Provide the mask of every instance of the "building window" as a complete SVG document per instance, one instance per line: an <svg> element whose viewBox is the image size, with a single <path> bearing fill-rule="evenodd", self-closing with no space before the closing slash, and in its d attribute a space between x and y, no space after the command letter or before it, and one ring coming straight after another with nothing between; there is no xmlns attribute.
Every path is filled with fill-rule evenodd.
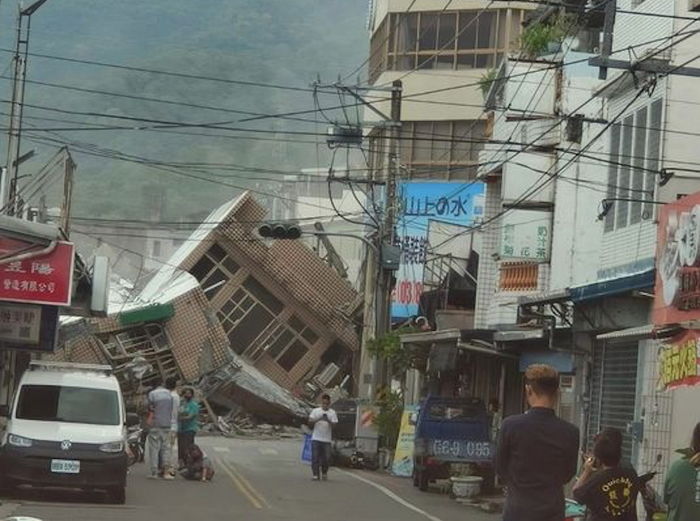
<svg viewBox="0 0 700 521"><path fill-rule="evenodd" d="M479 156L485 139L486 121L478 120L465 120L461 121L420 121L416 122L406 121L402 122L400 147L401 165L407 170L410 177L416 179L473 179L476 173ZM384 163L385 140L381 132L370 138L371 165L373 169L382 170Z"/></svg>
<svg viewBox="0 0 700 521"><path fill-rule="evenodd" d="M303 323L297 316L293 315L286 323L279 323L261 343L266 354L278 363L285 371L290 371L305 355L314 344L318 341L319 337L311 328Z"/></svg>
<svg viewBox="0 0 700 521"><path fill-rule="evenodd" d="M649 220L653 217L654 208L652 202L654 195L656 177L660 163L663 105L663 99L657 99L648 106L641 108L625 117L622 122L614 125L611 130L610 153L610 165L608 171L608 182L607 197L613 206L605 218L604 231L608 232Z"/></svg>
<svg viewBox="0 0 700 521"><path fill-rule="evenodd" d="M152 255L158 259L161 255L161 241L159 240L154 240L153 244Z"/></svg>
<svg viewBox="0 0 700 521"><path fill-rule="evenodd" d="M120 359L124 357L154 353L169 349L169 343L162 326L159 324L148 324L108 335L100 336L99 338L106 352L110 358Z"/></svg>
<svg viewBox="0 0 700 521"><path fill-rule="evenodd" d="M210 300L218 293L221 288L238 270L240 266L228 256L225 250L217 244L213 244L197 263L190 269L190 273L197 278L206 295Z"/></svg>
<svg viewBox="0 0 700 521"><path fill-rule="evenodd" d="M284 308L283 304L254 278L248 277L241 286L234 294L220 309L218 315L221 323L228 337L232 349L239 354L243 354L268 327Z"/></svg>
<svg viewBox="0 0 700 521"><path fill-rule="evenodd" d="M386 70L436 69L440 70L485 69L496 67L509 49L514 48L520 34L524 11L502 9L486 11L472 11L391 13L373 35L370 46L370 82L374 82L381 73Z"/></svg>

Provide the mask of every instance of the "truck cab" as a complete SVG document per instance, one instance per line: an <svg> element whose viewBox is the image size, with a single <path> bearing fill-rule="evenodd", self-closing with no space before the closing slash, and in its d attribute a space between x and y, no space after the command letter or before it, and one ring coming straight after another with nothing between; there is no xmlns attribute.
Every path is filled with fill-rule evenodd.
<svg viewBox="0 0 700 521"><path fill-rule="evenodd" d="M421 403L416 422L413 484L423 490L427 490L429 483L439 479L448 479L451 474L451 466L455 464L471 464L484 479L485 486L489 488L493 481L493 463L494 449L491 437L491 419L482 400L477 398L428 397Z"/></svg>

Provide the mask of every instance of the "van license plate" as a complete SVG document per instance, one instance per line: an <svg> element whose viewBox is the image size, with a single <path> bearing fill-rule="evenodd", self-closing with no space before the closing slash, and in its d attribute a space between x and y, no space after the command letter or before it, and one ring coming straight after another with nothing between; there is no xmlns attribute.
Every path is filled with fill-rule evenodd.
<svg viewBox="0 0 700 521"><path fill-rule="evenodd" d="M78 474L80 471L80 461L72 460L66 460L52 459L51 462L51 472L57 473L61 473Z"/></svg>

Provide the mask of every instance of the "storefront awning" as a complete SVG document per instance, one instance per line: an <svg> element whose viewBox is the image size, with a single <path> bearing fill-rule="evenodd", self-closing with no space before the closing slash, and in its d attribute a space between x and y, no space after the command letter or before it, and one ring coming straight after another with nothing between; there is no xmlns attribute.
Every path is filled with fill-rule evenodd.
<svg viewBox="0 0 700 521"><path fill-rule="evenodd" d="M517 360L520 358L517 356L484 346L478 345L474 343L464 342L457 342L457 348L481 354Z"/></svg>
<svg viewBox="0 0 700 521"><path fill-rule="evenodd" d="M535 329L505 330L494 333L494 341L501 342L537 340L545 339L545 334L544 329L540 328Z"/></svg>
<svg viewBox="0 0 700 521"><path fill-rule="evenodd" d="M673 326L659 328L655 329L655 326L651 324L618 330L602 334L596 336L596 339L610 342L621 341L639 340L653 338L665 338L679 332L682 328Z"/></svg>
<svg viewBox="0 0 700 521"><path fill-rule="evenodd" d="M655 270L652 269L644 272L586 285L570 288L571 300L575 303L587 301L620 294L630 291L654 287L655 281Z"/></svg>
<svg viewBox="0 0 700 521"><path fill-rule="evenodd" d="M549 292L545 292L534 295L519 297L518 302L519 305L538 305L553 304L558 302L562 302L570 300L571 296L569 289L563 289Z"/></svg>
<svg viewBox="0 0 700 521"><path fill-rule="evenodd" d="M119 323L122 325L130 325L140 323L162 320L172 317L175 313L173 304L169 303L164 304L156 304L124 312L119 315Z"/></svg>

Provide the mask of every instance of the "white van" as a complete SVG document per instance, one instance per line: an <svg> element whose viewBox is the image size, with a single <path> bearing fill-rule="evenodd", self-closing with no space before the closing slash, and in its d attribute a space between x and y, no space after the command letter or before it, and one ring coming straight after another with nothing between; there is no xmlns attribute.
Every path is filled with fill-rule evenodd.
<svg viewBox="0 0 700 521"><path fill-rule="evenodd" d="M104 366L47 362L33 362L22 377L11 407L0 412L8 421L0 446L0 487L8 489L21 485L28 485L75 488L106 491L113 502L121 504L125 502L126 475L127 471L126 434L127 418L120 386L110 367ZM129 423L139 420L130 415Z"/></svg>

